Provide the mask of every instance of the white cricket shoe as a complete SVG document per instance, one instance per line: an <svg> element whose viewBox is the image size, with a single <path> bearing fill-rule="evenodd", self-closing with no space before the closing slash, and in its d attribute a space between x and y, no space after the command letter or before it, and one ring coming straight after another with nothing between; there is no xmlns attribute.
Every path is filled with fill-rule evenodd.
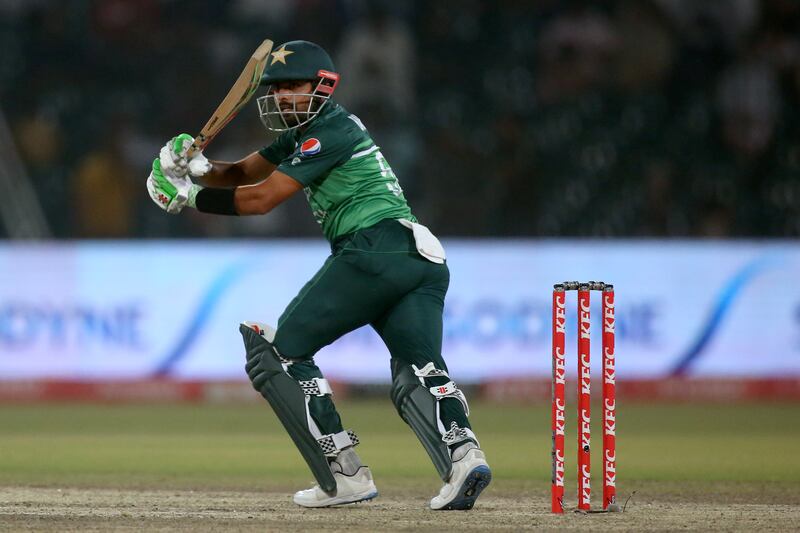
<svg viewBox="0 0 800 533"><path fill-rule="evenodd" d="M310 508L325 507L371 500L379 495L374 483L370 469L362 465L351 477L339 472L333 474L337 484L337 490L335 495L328 495L317 485L309 489L296 492L293 498L294 503L301 506Z"/></svg>
<svg viewBox="0 0 800 533"><path fill-rule="evenodd" d="M430 504L431 510L468 510L472 508L479 495L490 483L492 476L491 471L486 461L484 453L477 447L469 450L463 458L453 463L451 476L441 489L438 495L431 500Z"/></svg>

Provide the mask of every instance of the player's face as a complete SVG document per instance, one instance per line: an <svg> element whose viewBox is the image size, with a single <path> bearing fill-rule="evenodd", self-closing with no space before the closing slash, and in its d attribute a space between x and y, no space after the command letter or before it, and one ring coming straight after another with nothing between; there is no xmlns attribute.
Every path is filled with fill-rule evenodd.
<svg viewBox="0 0 800 533"><path fill-rule="evenodd" d="M301 80L276 82L268 87L267 94L256 99L258 105L260 117L266 128L272 132L281 132L303 126L315 118L330 97L330 91L315 92L323 81L318 80Z"/></svg>
<svg viewBox="0 0 800 533"><path fill-rule="evenodd" d="M295 113L305 113L309 111L311 100L312 86L312 82L308 81L286 81L277 83L274 90L274 94L281 111L285 112L284 116L289 126L297 123L298 117Z"/></svg>

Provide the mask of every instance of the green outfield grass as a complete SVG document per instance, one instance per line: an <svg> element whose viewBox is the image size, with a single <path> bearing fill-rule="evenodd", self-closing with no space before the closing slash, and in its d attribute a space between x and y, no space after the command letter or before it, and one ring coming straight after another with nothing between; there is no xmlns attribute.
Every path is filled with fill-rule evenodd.
<svg viewBox="0 0 800 533"><path fill-rule="evenodd" d="M200 489L293 490L306 487L312 477L267 405L261 406L152 405L124 406L67 405L0 406L0 485ZM702 497L741 500L766 498L777 502L800 504L800 407L796 404L696 405L621 405L618 415L618 491L623 497L634 490L655 492L662 498ZM533 491L545 493L549 490L550 462L549 406L493 405L475 402L471 418L495 474L494 491ZM361 438L360 454L372 468L382 490L403 490L414 486L435 494L440 482L416 438L395 413L389 400L341 402L339 406L346 428L353 428ZM574 410L569 408L567 474L568 491L575 487ZM594 491L600 494L600 423L594 425Z"/></svg>

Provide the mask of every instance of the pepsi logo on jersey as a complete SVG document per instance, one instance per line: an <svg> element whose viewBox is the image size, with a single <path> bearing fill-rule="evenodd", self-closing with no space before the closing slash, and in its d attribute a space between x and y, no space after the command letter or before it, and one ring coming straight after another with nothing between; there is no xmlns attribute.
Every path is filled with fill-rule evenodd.
<svg viewBox="0 0 800 533"><path fill-rule="evenodd" d="M306 156L315 155L321 151L321 144L319 140L315 138L310 138L303 142L300 149L301 155Z"/></svg>

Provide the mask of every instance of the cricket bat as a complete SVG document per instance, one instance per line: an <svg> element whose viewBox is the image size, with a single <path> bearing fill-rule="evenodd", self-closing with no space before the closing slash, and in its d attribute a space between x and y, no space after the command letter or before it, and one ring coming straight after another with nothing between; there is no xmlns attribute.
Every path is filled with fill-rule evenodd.
<svg viewBox="0 0 800 533"><path fill-rule="evenodd" d="M259 86L261 77L266 66L269 55L273 47L273 41L266 39L261 44L253 53L237 79L227 94L200 132L194 139L186 154L187 161L196 152L204 149L223 128L228 124L251 98ZM179 191L176 196L176 200L181 202L186 201L188 192Z"/></svg>
<svg viewBox="0 0 800 533"><path fill-rule="evenodd" d="M229 91L200 132L195 138L186 155L188 160L197 150L203 150L224 127L233 119L240 110L251 98L259 86L261 77L266 66L268 57L273 47L273 42L267 38L253 53L243 70Z"/></svg>

